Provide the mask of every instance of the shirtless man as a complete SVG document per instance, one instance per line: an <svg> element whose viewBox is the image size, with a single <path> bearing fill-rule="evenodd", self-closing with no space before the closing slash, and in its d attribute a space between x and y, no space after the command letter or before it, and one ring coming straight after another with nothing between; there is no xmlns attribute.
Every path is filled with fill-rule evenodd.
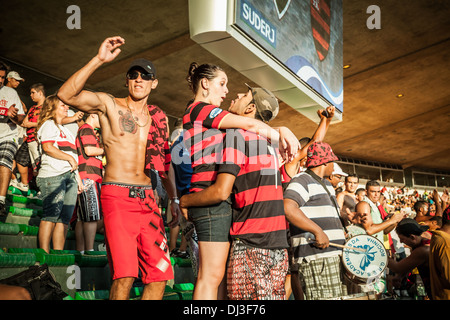
<svg viewBox="0 0 450 320"><path fill-rule="evenodd" d="M96 56L67 80L59 90L58 97L65 103L85 112L98 114L101 127L107 164L104 176L101 196L109 260L113 278L109 299L129 299L130 290L140 268L145 286L142 299L162 299L167 280L173 279L173 275L163 223L151 186L150 169L154 169L160 172L161 179L172 201L171 207L173 218L172 223L176 224L180 212L173 182L164 172L169 170L164 167L164 145L168 138L167 117L157 106L148 106L147 102L150 92L158 86L154 65L146 59L138 59L132 62L126 76L127 80L128 94L127 98L116 98L108 94L83 90L85 84L94 71L105 63L113 61L119 54L125 42L123 38L116 36L107 39L102 43Z"/></svg>
<svg viewBox="0 0 450 320"><path fill-rule="evenodd" d="M337 201L340 208L341 217L347 227L350 223L350 222L347 216L347 209L354 213L355 207L358 202L356 196L356 192L359 182L359 178L355 174L351 174L347 176L346 175L344 184L346 189L337 195Z"/></svg>

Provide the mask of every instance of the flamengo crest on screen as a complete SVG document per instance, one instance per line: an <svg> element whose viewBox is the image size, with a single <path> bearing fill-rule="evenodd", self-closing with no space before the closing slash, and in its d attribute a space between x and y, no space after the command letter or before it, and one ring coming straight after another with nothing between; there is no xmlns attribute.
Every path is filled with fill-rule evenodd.
<svg viewBox="0 0 450 320"><path fill-rule="evenodd" d="M330 25L331 19L330 0L311 0L310 10L311 14L311 25L312 33L314 40L315 47L320 61L323 61L327 56L330 44Z"/></svg>

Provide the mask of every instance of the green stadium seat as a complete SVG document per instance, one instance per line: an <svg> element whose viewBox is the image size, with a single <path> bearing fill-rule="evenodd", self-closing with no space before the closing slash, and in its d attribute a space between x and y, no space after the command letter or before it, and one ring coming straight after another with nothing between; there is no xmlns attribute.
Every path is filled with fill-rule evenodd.
<svg viewBox="0 0 450 320"><path fill-rule="evenodd" d="M28 267L34 265L36 262L36 258L35 254L31 253L6 253L2 250L0 250L0 267L8 268L11 267L15 268L16 267Z"/></svg>
<svg viewBox="0 0 450 320"><path fill-rule="evenodd" d="M19 224L20 232L24 233L23 234L23 235L32 236L36 236L38 235L39 227L35 226L32 226L24 224Z"/></svg>
<svg viewBox="0 0 450 320"><path fill-rule="evenodd" d="M18 224L8 223L1 223L0 226L0 235L16 235L21 231L19 226Z"/></svg>
<svg viewBox="0 0 450 320"><path fill-rule="evenodd" d="M14 253L32 253L36 255L36 260L41 264L47 263L50 266L67 266L74 265L76 261L74 254L67 254L65 253L61 254L53 253L47 254L43 249L39 248L9 248L7 252Z"/></svg>
<svg viewBox="0 0 450 320"><path fill-rule="evenodd" d="M24 208L20 208L12 206L9 207L9 213L10 211L13 215L20 216L33 217L38 216L42 216L43 211L40 209Z"/></svg>
<svg viewBox="0 0 450 320"><path fill-rule="evenodd" d="M93 291L80 291L76 292L75 296L75 300L108 300L109 298L109 290L97 290Z"/></svg>

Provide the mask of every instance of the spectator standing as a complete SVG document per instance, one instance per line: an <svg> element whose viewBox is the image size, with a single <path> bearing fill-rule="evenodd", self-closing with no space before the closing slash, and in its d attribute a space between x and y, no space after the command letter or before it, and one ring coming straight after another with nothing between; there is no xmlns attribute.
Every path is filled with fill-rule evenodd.
<svg viewBox="0 0 450 320"><path fill-rule="evenodd" d="M7 86L16 90L17 90L18 86L24 82L25 82L25 79L21 77L19 73L15 71L9 71L7 75L7 79L6 86ZM22 106L25 113L27 112L27 110L26 106L22 101Z"/></svg>
<svg viewBox="0 0 450 320"><path fill-rule="evenodd" d="M28 167L32 168L33 175L37 177L38 171L38 163L40 160L41 154L40 147L36 139L36 129L42 107L45 100L45 89L43 83L35 83L30 88L30 96L32 100L36 104L31 107L28 112L22 123L22 127L26 128L26 137L22 145L16 155L17 161L17 167L21 176L21 180L19 183L16 179L12 179L12 185L23 191L28 190Z"/></svg>
<svg viewBox="0 0 450 320"><path fill-rule="evenodd" d="M178 197L180 197L188 191L192 169L190 164L189 151L183 146L183 124L181 118L176 121L171 137L170 149L171 165L174 171L176 188ZM180 224L170 228L170 239L169 243L171 255L173 257L188 258L190 254L186 251L188 244L188 242L184 234L181 238L180 248L176 248L176 243L180 230L184 230L186 222L180 220ZM170 212L169 207L168 210Z"/></svg>
<svg viewBox="0 0 450 320"><path fill-rule="evenodd" d="M380 185L377 181L371 180L366 183L366 193L367 195L361 203L356 207L357 213L366 218L362 224L367 234L375 237L383 243L385 243L384 235L394 230L398 222L402 219L404 215L399 213L393 215L385 220L384 221L379 208L379 202L381 194Z"/></svg>
<svg viewBox="0 0 450 320"><path fill-rule="evenodd" d="M280 142L280 146L288 146L282 150L280 154L292 158L298 150L298 139L286 128L279 129L280 133L261 121L236 115L224 110L219 107L229 91L227 86L228 80L226 73L218 66L207 64L198 65L194 61L189 67L187 80L195 96L193 103L187 108L183 118L183 126L185 130L185 140L187 148L190 152L193 172L191 181L190 192L198 192L213 184L217 175L217 164L222 153L224 132L219 129L241 128L254 131L270 138L273 143ZM189 208L190 219L194 224L198 237L200 262L198 278L194 292L194 299L217 299L224 298L224 291L219 291L219 287L225 278L226 263L230 246L229 239L229 232L232 214L230 198L220 203L209 207L199 207ZM230 109L234 104L232 100Z"/></svg>
<svg viewBox="0 0 450 320"><path fill-rule="evenodd" d="M341 222L338 208L334 193L334 189L328 180L323 178L333 173L333 162L338 160L328 144L321 142L315 142L308 148L306 165L308 169L294 177L288 186L284 194L284 205L287 218L290 224L290 231L294 257L294 263L298 265L298 272L303 288L306 300L327 299L347 295L346 287L343 282L343 268L341 260L342 249L329 244L333 243L343 245L345 241L344 229Z"/></svg>
<svg viewBox="0 0 450 320"><path fill-rule="evenodd" d="M356 193L359 183L359 177L355 174L350 174L345 177L344 185L345 187L344 191L337 195L337 201L339 205L341 217L345 226L349 226L351 222L350 222L347 216L347 208L351 212L355 212L355 207L358 201L357 198Z"/></svg>
<svg viewBox="0 0 450 320"><path fill-rule="evenodd" d="M42 146L43 151L41 165L36 181L42 195L43 203L43 213L39 227L38 239L40 248L44 249L48 254L50 251L50 243L53 242L53 249L58 250L63 250L69 223L72 216L77 198L77 193L82 190L82 186L78 173L78 158L75 145L75 138L70 131L62 125L62 121L67 115L68 106L63 103L56 95L51 95L45 100L37 128L37 137Z"/></svg>
<svg viewBox="0 0 450 320"><path fill-rule="evenodd" d="M159 107L147 104L150 92L157 87L156 70L152 62L145 59L137 59L132 61L126 73L126 84L129 94L123 98L116 98L107 93L84 90L84 86L91 75L101 66L116 59L125 43L123 38L116 36L105 39L94 57L63 84L58 93L61 99L82 112L98 114L102 130L102 135L107 161L101 192L101 198L108 254L113 281L110 291L110 300L125 300L129 298L131 288L140 271L144 285L142 300L155 299L162 299L166 283L173 278L163 220L155 199L151 182L151 171L156 170L159 174L166 190L172 200L171 204L173 223L177 223L179 210L174 183L168 176L169 168L165 166L165 155L168 148L168 136L167 117Z"/></svg>
<svg viewBox="0 0 450 320"><path fill-rule="evenodd" d="M190 154L185 145L182 119L180 117L175 124L172 136L173 143L170 148L171 156L171 164L174 170L177 191L180 198L186 194L188 194L191 182L192 170ZM182 239L179 251L174 254L184 256L183 250L184 248L188 249L188 253L190 258L194 274L194 278L197 278L199 262L198 239L194 224L183 216L180 216L180 224L182 232Z"/></svg>
<svg viewBox="0 0 450 320"><path fill-rule="evenodd" d="M79 174L83 185L83 191L78 195L77 204L77 221L76 228L77 250L81 252L94 250L94 243L97 230L102 228L102 214L100 198L103 166L102 161L102 157L104 153L104 149L100 147L95 131L100 127L99 119L97 114L89 114L83 124L79 129L76 139L76 145L78 157Z"/></svg>
<svg viewBox="0 0 450 320"><path fill-rule="evenodd" d="M14 89L4 86L4 84L8 68L4 63L0 61L0 217L5 217L7 214L5 206L7 191L10 183L14 158L18 148L19 133L18 128L22 122L25 116L22 104L18 95Z"/></svg>
<svg viewBox="0 0 450 320"><path fill-rule="evenodd" d="M227 199L233 192L233 215L230 235L233 240L227 270L227 278L228 298L232 300L285 299L285 281L288 265L286 223L283 205L283 195L277 155L274 149L266 139L250 131L228 129L225 137L223 161L219 166L217 179L211 186L201 191L184 196L181 200L181 206L201 205L205 206L219 203ZM252 119L257 119L267 122L273 119L278 112L278 101L272 93L262 88L250 88L246 94L239 94L228 111Z"/></svg>

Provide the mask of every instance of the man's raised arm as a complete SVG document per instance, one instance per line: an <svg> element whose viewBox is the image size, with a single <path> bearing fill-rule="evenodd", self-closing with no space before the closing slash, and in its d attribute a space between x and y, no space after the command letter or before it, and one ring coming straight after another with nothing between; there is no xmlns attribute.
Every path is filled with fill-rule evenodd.
<svg viewBox="0 0 450 320"><path fill-rule="evenodd" d="M69 78L62 86L59 90L57 95L63 102L84 112L92 113L96 111L105 112L105 106L102 101L101 96L97 93L84 90L83 89L90 76L104 63L110 62L115 59L122 49L118 48L125 43L124 39L118 36L105 39L101 45L96 56L91 59L88 63Z"/></svg>

